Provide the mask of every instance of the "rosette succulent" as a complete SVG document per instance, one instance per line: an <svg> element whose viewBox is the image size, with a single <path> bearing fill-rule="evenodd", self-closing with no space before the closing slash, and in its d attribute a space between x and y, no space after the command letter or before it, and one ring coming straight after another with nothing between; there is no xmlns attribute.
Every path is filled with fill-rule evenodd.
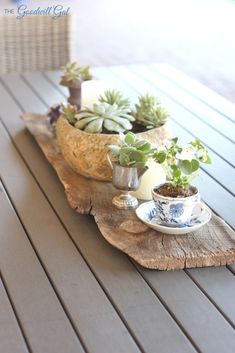
<svg viewBox="0 0 235 353"><path fill-rule="evenodd" d="M124 132L132 129L132 125L131 122L135 120L130 114L130 108L125 106L119 106L116 104L111 105L105 102L101 103L94 103L92 109L86 109L79 112L76 116L76 120L75 127L89 133L105 133L105 131L110 132Z"/></svg>
<svg viewBox="0 0 235 353"><path fill-rule="evenodd" d="M101 94L98 100L102 103L107 103L111 105L117 104L116 105L119 107L125 107L129 108L130 107L130 103L129 99L123 97L122 93L120 91L113 89L115 90L107 90L105 91L103 97Z"/></svg>
<svg viewBox="0 0 235 353"><path fill-rule="evenodd" d="M79 67L76 62L72 62L74 63L68 64L63 68L64 70L61 79L66 82L77 82L77 81L81 82L85 81L90 80L92 79L92 75L90 73L90 68L89 66L83 67Z"/></svg>
<svg viewBox="0 0 235 353"><path fill-rule="evenodd" d="M116 163L123 167L134 167L141 168L145 166L152 152L152 148L150 143L145 140L138 139L136 135L129 131L126 135L120 134L120 138L121 144L120 146L116 145L109 145L109 148L113 155Z"/></svg>
<svg viewBox="0 0 235 353"><path fill-rule="evenodd" d="M156 97L152 95L147 94L139 97L139 101L135 106L135 111L133 114L138 124L146 126L147 129L150 129L154 128L159 127L165 124L169 116L169 114Z"/></svg>

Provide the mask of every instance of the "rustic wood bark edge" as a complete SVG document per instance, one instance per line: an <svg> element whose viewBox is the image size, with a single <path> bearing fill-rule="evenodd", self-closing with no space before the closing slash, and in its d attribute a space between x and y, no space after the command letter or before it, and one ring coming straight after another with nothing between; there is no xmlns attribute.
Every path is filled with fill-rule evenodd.
<svg viewBox="0 0 235 353"><path fill-rule="evenodd" d="M28 114L24 113L22 117L31 133L35 138L41 148L47 159L56 171L58 176L64 187L67 198L72 208L82 214L89 214L93 215L103 237L112 245L127 254L138 263L146 268L164 270L174 270L178 269L200 267L217 266L235 263L235 232L221 219L214 214L210 222L199 230L186 236L166 235L150 229L138 220L133 210L124 211L116 209L111 203L112 198L117 192L109 182L101 182L85 178L75 173L64 160L61 154L54 136L49 129L46 116L34 114Z"/></svg>

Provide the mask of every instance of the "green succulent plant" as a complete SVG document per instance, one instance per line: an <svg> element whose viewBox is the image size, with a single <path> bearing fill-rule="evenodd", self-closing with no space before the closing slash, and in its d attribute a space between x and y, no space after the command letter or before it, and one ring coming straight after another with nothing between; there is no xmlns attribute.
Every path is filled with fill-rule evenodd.
<svg viewBox="0 0 235 353"><path fill-rule="evenodd" d="M92 75L90 73L90 68L89 66L83 67L79 67L76 62L75 62L67 64L63 69L64 69L61 79L67 82L74 82L78 81L82 82L84 81L91 80L92 79Z"/></svg>
<svg viewBox="0 0 235 353"><path fill-rule="evenodd" d="M60 110L62 114L68 121L71 125L74 125L77 120L76 121L76 116L78 113L77 107L75 105L71 105L70 103L65 104L61 104Z"/></svg>
<svg viewBox="0 0 235 353"><path fill-rule="evenodd" d="M115 104L111 105L107 103L103 102L103 103L94 103L92 109L86 109L79 112L76 116L76 120L75 127L89 133L101 133L106 130L109 132L124 132L132 129L131 121L134 121L134 117L130 115L130 109L124 106L120 107Z"/></svg>
<svg viewBox="0 0 235 353"><path fill-rule="evenodd" d="M135 118L137 123L145 126L149 129L161 126L166 123L167 120L169 116L169 114L156 97L152 95L147 94L139 97L139 101L135 106L135 111L133 114Z"/></svg>
<svg viewBox="0 0 235 353"><path fill-rule="evenodd" d="M117 104L116 105L119 107L125 107L129 108L130 107L130 103L129 99L123 97L122 93L120 91L113 89L115 90L107 90L105 91L103 97L101 94L99 98L98 97L99 102L103 103L107 103L111 105Z"/></svg>
<svg viewBox="0 0 235 353"><path fill-rule="evenodd" d="M129 131L126 135L120 133L120 137L121 145L109 145L110 150L114 156L116 162L124 167L145 167L147 162L149 158L152 153L152 149L151 145L148 141L144 140L138 139L136 135Z"/></svg>

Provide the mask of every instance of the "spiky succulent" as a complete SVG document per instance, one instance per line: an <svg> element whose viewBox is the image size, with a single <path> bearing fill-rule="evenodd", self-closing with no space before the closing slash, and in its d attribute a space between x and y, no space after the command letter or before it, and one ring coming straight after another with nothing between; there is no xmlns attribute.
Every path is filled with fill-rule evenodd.
<svg viewBox="0 0 235 353"><path fill-rule="evenodd" d="M64 69L61 79L67 82L74 82L78 81L82 82L84 81L91 80L92 79L92 75L90 73L90 68L89 66L83 67L79 67L76 62L75 62L67 64L63 69Z"/></svg>
<svg viewBox="0 0 235 353"><path fill-rule="evenodd" d="M147 141L138 139L136 135L129 131L126 135L120 134L120 142L121 142L120 146L116 145L109 145L109 149L113 154L116 162L124 167L145 167L146 164L152 151L151 144Z"/></svg>
<svg viewBox="0 0 235 353"><path fill-rule="evenodd" d="M161 105L159 101L156 97L152 95L147 94L139 97L139 102L135 106L135 111L133 114L135 118L137 123L145 126L149 129L156 127L158 127L166 123L167 120L169 116L169 114L165 108Z"/></svg>
<svg viewBox="0 0 235 353"><path fill-rule="evenodd" d="M76 120L75 127L79 129L83 130L89 133L100 133L105 132L106 129L109 132L124 132L132 129L131 121L134 121L134 117L129 114L131 110L127 107L120 107L115 104L111 105L105 102L101 103L94 103L92 109L86 109L76 114Z"/></svg>
<svg viewBox="0 0 235 353"><path fill-rule="evenodd" d="M107 103L111 105L115 104L119 107L125 107L129 108L130 107L130 103L129 99L123 97L122 93L119 91L114 89L112 90L107 90L105 91L103 97L101 94L98 99L100 103Z"/></svg>
<svg viewBox="0 0 235 353"><path fill-rule="evenodd" d="M62 114L68 121L71 125L74 125L76 121L76 116L78 113L77 107L74 105L72 105L69 103L65 104L61 104L61 106L60 110Z"/></svg>

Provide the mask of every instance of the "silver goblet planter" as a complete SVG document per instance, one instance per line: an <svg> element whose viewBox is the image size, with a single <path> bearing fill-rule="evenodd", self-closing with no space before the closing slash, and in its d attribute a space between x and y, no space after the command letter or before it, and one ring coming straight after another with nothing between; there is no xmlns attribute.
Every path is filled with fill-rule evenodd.
<svg viewBox="0 0 235 353"><path fill-rule="evenodd" d="M137 198L131 195L129 191L134 191L138 189L140 185L140 181L143 174L147 171L148 167L139 168L135 167L123 167L116 163L111 163L113 171L112 178L112 183L117 189L123 192L119 195L114 197L112 202L115 206L121 209L126 209L135 208L138 206L138 202Z"/></svg>

